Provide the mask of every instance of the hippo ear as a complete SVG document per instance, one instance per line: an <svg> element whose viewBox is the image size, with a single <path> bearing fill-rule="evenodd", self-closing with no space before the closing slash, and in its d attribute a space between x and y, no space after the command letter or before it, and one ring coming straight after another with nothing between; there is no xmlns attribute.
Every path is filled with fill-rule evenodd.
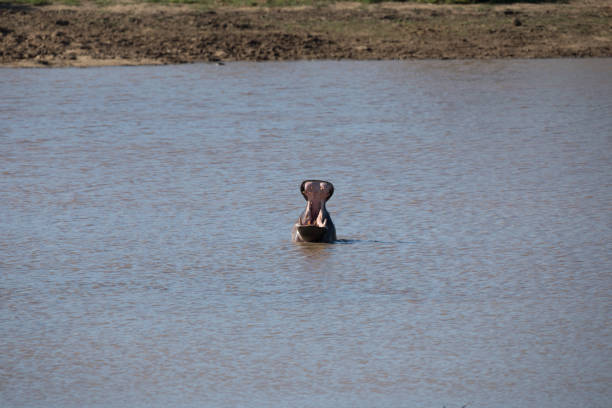
<svg viewBox="0 0 612 408"><path fill-rule="evenodd" d="M334 191L334 187L332 183L328 182L327 182L330 186L331 187L329 195L327 199L327 202L333 195Z"/></svg>
<svg viewBox="0 0 612 408"><path fill-rule="evenodd" d="M310 180L305 180L301 183L300 187L300 191L306 201L308 201L308 199L304 191L305 182L306 183Z"/></svg>

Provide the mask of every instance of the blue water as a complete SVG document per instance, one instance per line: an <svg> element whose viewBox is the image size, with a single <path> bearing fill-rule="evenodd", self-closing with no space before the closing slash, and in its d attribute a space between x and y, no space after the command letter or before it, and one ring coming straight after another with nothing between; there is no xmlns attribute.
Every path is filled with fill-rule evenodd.
<svg viewBox="0 0 612 408"><path fill-rule="evenodd" d="M434 61L243 63L77 69L0 69L0 402L3 407L464 407L608 407L612 405L612 258L612 59L572 60ZM298 186L307 177L332 181L336 190L328 206L341 241L334 245L290 243L290 229L305 205Z"/></svg>

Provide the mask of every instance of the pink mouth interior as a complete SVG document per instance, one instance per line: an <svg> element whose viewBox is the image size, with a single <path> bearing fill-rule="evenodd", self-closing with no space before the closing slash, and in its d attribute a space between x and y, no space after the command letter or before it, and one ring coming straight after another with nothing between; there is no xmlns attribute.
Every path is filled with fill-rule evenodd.
<svg viewBox="0 0 612 408"><path fill-rule="evenodd" d="M322 210L325 206L325 202L329 199L332 188L330 184L326 182L311 181L304 184L303 193L307 198L308 204L304 215L300 221L301 225L313 225L318 224L317 221Z"/></svg>

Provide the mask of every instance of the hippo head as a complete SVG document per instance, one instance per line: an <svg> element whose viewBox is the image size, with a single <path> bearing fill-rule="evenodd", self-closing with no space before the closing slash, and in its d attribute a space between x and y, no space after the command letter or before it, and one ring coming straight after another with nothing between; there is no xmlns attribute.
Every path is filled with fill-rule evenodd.
<svg viewBox="0 0 612 408"><path fill-rule="evenodd" d="M330 199L334 192L333 184L327 181L319 180L306 180L301 183L300 189L301 193L307 202L306 208L294 226L292 233L293 240L297 242L332 242L336 240L335 227L325 206L326 202Z"/></svg>

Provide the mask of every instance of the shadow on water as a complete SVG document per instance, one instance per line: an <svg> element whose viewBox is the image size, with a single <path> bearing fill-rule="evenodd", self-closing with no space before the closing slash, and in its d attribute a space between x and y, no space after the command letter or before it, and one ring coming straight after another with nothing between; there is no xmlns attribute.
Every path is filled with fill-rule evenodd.
<svg viewBox="0 0 612 408"><path fill-rule="evenodd" d="M371 244L410 244L415 242L407 241L387 241L373 240L351 239L339 239L334 242L334 244L345 244L343 245L352 244L368 243Z"/></svg>
<svg viewBox="0 0 612 408"><path fill-rule="evenodd" d="M306 248L313 251L317 250L322 251L328 248L332 245L342 245L365 244L414 244L414 241L383 241L379 240L357 239L338 239L332 243L301 242L295 243L301 247Z"/></svg>

